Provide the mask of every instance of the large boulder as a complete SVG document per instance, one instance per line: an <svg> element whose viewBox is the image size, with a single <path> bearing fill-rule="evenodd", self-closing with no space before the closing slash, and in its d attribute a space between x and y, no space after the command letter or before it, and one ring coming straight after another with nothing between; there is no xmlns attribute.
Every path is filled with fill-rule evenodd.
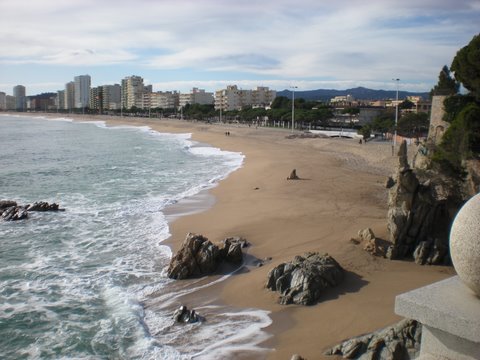
<svg viewBox="0 0 480 360"><path fill-rule="evenodd" d="M291 304L312 305L316 303L325 290L336 286L343 280L344 274L344 270L332 257L327 254L322 255L318 253L307 253L302 256L297 256L290 262L281 264L269 271L266 287L271 290L280 292L279 302L282 304Z"/></svg>
<svg viewBox="0 0 480 360"><path fill-rule="evenodd" d="M414 171L408 164L406 143L402 142L398 154L399 159L398 170L393 179L393 185L389 188L388 201L387 226L391 245L386 252L387 258L398 259L414 257L416 262L420 264L448 264L450 260L448 248L448 236L451 223L462 202L457 186L452 181L431 170L422 170Z"/></svg>
<svg viewBox="0 0 480 360"><path fill-rule="evenodd" d="M243 259L242 247L246 246L246 240L239 238L229 238L225 239L222 246L218 246L214 244L202 235L198 235L193 233L188 233L180 249L172 258L167 271L168 277L174 279L183 279L201 276L213 273L217 270L218 266L224 261L237 265L242 263Z"/></svg>
<svg viewBox="0 0 480 360"><path fill-rule="evenodd" d="M339 355L346 359L366 359L389 360L401 360L414 359L419 355L422 328L420 323L414 320L405 319L396 324L372 333L349 339L341 343L326 351L324 355Z"/></svg>

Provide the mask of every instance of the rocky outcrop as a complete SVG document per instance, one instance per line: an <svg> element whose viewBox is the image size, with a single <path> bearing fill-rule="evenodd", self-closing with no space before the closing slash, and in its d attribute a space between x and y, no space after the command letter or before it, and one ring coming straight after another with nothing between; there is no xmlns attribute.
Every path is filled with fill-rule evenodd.
<svg viewBox="0 0 480 360"><path fill-rule="evenodd" d="M448 251L448 238L449 228L461 204L459 197L454 185L448 180L430 171L421 171L413 172L408 163L406 143L402 142L398 153L399 159L399 168L389 185L391 185L388 196L388 206L387 223L391 245L387 250L386 256L391 259L400 259L415 256L415 261L420 264L446 264L450 262Z"/></svg>
<svg viewBox="0 0 480 360"><path fill-rule="evenodd" d="M326 289L337 286L344 279L344 270L332 257L327 254L322 255L318 253L307 253L302 256L296 256L291 262L279 264L269 272L266 287L271 290L280 292L280 296L279 300L280 304L292 304L311 305L315 304Z"/></svg>
<svg viewBox="0 0 480 360"><path fill-rule="evenodd" d="M17 203L15 201L7 200L0 200L0 211L1 211L7 208L17 206Z"/></svg>
<svg viewBox="0 0 480 360"><path fill-rule="evenodd" d="M220 264L224 261L237 265L242 263L243 259L242 247L248 246L248 243L243 238L227 238L220 247L214 244L204 236L191 233L188 233L180 249L172 258L167 271L168 277L174 279L183 279L211 274L215 272Z"/></svg>
<svg viewBox="0 0 480 360"><path fill-rule="evenodd" d="M2 219L6 221L15 221L22 220L28 218L28 213L24 207L14 205L16 206L11 206L0 210Z"/></svg>
<svg viewBox="0 0 480 360"><path fill-rule="evenodd" d="M326 351L324 355L339 355L346 359L356 359L399 360L414 359L418 356L420 349L421 332L422 330L421 324L414 320L405 319L394 325L370 334L357 337L347 340Z"/></svg>
<svg viewBox="0 0 480 360"><path fill-rule="evenodd" d="M42 202L36 202L30 205L26 205L26 210L29 211L37 211L41 212L52 211L59 211L64 209L60 209L58 204L54 203L50 204L47 202L40 201Z"/></svg>
<svg viewBox="0 0 480 360"><path fill-rule="evenodd" d="M185 306L183 305L175 311L173 317L176 323L195 323L201 321L201 316L198 315L194 309L190 310Z"/></svg>
<svg viewBox="0 0 480 360"><path fill-rule="evenodd" d="M46 202L36 202L31 205L19 206L15 201L7 200L0 200L0 216L3 220L8 221L13 221L22 220L28 218L28 211L64 211L64 209L60 209L58 204L54 203L50 204Z"/></svg>

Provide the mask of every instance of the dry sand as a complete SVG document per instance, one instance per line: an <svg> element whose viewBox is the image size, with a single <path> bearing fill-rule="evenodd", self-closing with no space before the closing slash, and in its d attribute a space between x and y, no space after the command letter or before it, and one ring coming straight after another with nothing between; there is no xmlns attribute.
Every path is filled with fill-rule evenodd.
<svg viewBox="0 0 480 360"><path fill-rule="evenodd" d="M273 324L266 329L273 337L264 345L274 349L269 355L268 359L289 359L295 352L310 360L328 358L322 355L325 349L347 338L378 329L400 320L394 313L394 299L397 294L452 276L453 268L416 265L412 262L392 261L372 256L349 241L361 229L370 226L378 237L386 238L386 197L385 180L394 170L396 159L391 154L391 143L377 143L359 144L356 140L342 139L286 139L287 130L218 125L169 120L127 119L122 121L134 125L147 125L160 132L193 133L193 139L226 150L241 152L246 156L243 167L232 174L209 192L215 197L215 204L206 211L178 218L171 225L171 247L176 251L188 232L201 233L216 243L229 236L243 236L253 245L247 251L252 257L261 259L272 257L271 261L262 267L251 266L231 277L227 281L208 289L209 296L218 296L225 304L242 307L270 310ZM268 271L275 266L307 251L317 251L330 254L348 271L344 283L326 294L317 305L306 307L293 305L282 306L277 303L278 295L264 288ZM294 167L302 180L286 181L287 177ZM111 125L123 123L119 118L106 118ZM225 131L230 131L231 136L225 136Z"/></svg>

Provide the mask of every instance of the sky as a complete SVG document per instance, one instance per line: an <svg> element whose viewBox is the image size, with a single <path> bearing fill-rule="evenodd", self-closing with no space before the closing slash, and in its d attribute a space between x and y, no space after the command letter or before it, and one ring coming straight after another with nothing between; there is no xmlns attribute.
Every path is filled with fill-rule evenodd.
<svg viewBox="0 0 480 360"><path fill-rule="evenodd" d="M90 74L93 86L118 83L127 76L138 75L143 77L146 85L151 84L154 91L189 91L194 87L213 91L235 84L244 90L266 85L278 91L296 86L298 90L327 89L345 89L360 86L376 89L395 89L397 85L393 79L399 79L399 89L410 91L429 91L437 82L439 72L444 65L450 65L457 51L468 43L480 30L480 0L256 0L0 0L0 90L11 95L16 84L24 85L28 95L60 90L77 75Z"/></svg>

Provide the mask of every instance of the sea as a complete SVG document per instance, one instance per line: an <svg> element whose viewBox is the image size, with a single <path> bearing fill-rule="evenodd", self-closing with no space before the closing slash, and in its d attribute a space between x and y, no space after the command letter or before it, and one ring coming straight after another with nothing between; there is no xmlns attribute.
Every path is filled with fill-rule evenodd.
<svg viewBox="0 0 480 360"><path fill-rule="evenodd" d="M189 204L241 166L244 158L242 154L226 151L193 141L190 134L159 133L146 126L108 126L103 122L82 122L64 118L0 115L0 199L13 200L22 205L42 201L59 203L64 212L31 212L26 220L10 222L0 220L0 359L204 359L263 358L268 350L261 345L268 337L265 329L272 321L265 310L233 308L204 297L191 305L203 318L202 322L191 324L176 324L172 315L186 293L193 300L197 292L224 280L234 274L228 272L211 280L175 281L166 277L166 268L172 256L170 248L162 243L170 236L169 224L176 216L167 215L169 208L181 209L183 203Z"/></svg>

